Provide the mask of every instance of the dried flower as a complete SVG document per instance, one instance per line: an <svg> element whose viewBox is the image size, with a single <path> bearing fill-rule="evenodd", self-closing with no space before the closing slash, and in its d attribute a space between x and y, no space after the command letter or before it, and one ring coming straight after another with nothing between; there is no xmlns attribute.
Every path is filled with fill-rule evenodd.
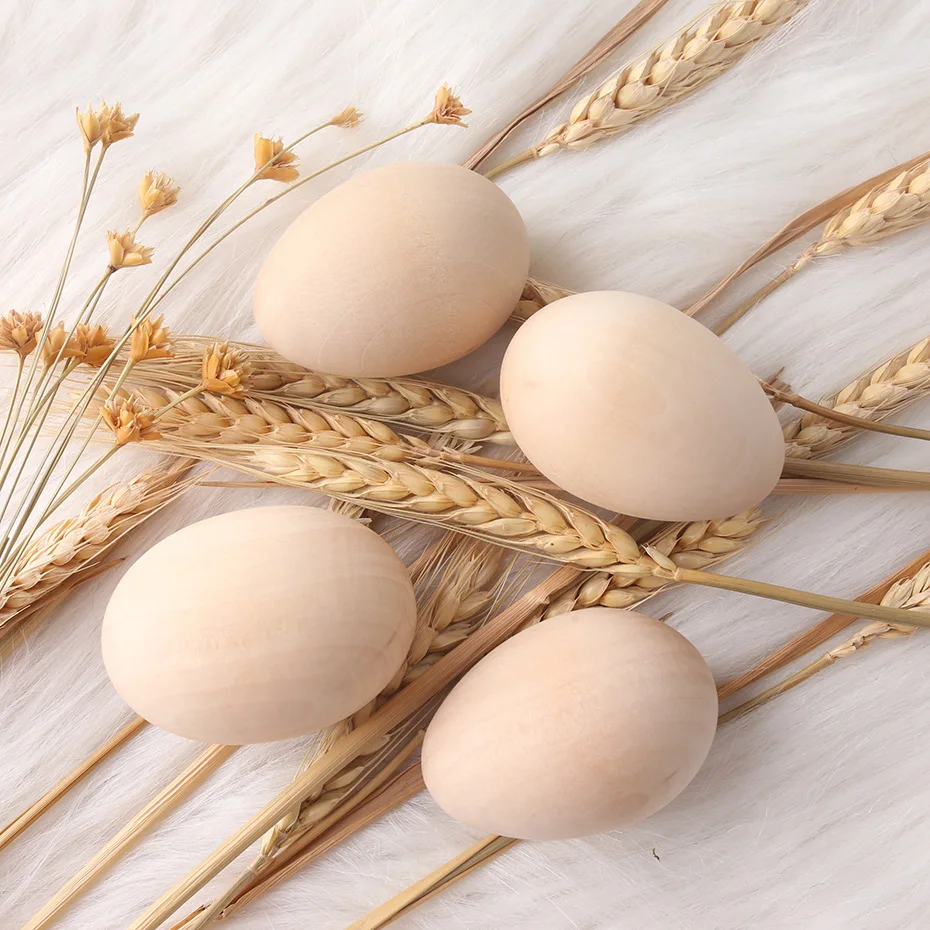
<svg viewBox="0 0 930 930"><path fill-rule="evenodd" d="M444 84L439 89L436 94L434 108L427 121L439 124L455 125L464 127L467 125L460 119L473 111L464 107L459 97L457 97L449 86Z"/></svg>
<svg viewBox="0 0 930 930"><path fill-rule="evenodd" d="M150 263L154 249L136 242L133 234L129 232L107 231L107 240L110 257L110 265L114 271L125 267L134 267Z"/></svg>
<svg viewBox="0 0 930 930"><path fill-rule="evenodd" d="M154 426L154 414L151 409L138 406L132 396L121 400L114 398L107 401L101 409L101 417L106 426L114 433L116 446L121 446L135 442L161 439L161 435Z"/></svg>
<svg viewBox="0 0 930 930"><path fill-rule="evenodd" d="M139 187L139 196L143 220L159 212L176 203L179 187L174 185L174 181L163 172L155 172L149 171L144 175Z"/></svg>
<svg viewBox="0 0 930 930"><path fill-rule="evenodd" d="M258 178L279 181L287 183L294 181L300 176L295 164L298 157L291 151L284 152L283 139L269 139L256 132L254 136L254 148L255 168L258 173Z"/></svg>
<svg viewBox="0 0 930 930"><path fill-rule="evenodd" d="M233 397L240 397L247 386L252 370L252 365L247 356L238 349L229 347L227 343L217 343L205 349L202 361L202 389L208 392L221 394Z"/></svg>
<svg viewBox="0 0 930 930"><path fill-rule="evenodd" d="M134 363L151 359L173 357L172 337L169 329L163 325L164 315L155 318L147 317L138 324L135 315L131 320L131 325L135 327L132 334L130 344L130 360Z"/></svg>
<svg viewBox="0 0 930 930"><path fill-rule="evenodd" d="M80 351L66 332L62 322L58 322L48 331L42 349L43 362L47 369L62 359L73 358L79 355Z"/></svg>
<svg viewBox="0 0 930 930"><path fill-rule="evenodd" d="M21 313L15 310L11 310L0 318L0 350L13 350L23 359L33 352L37 344L38 336L42 328L42 315L34 312Z"/></svg>
<svg viewBox="0 0 930 930"><path fill-rule="evenodd" d="M80 323L76 327L75 332L68 344L69 356L76 358L81 362L95 368L99 367L106 362L111 353L115 342L104 325Z"/></svg>
<svg viewBox="0 0 930 930"><path fill-rule="evenodd" d="M347 107L333 118L330 122L332 126L341 126L349 128L357 126L363 120L363 114L354 107Z"/></svg>
<svg viewBox="0 0 930 930"><path fill-rule="evenodd" d="M76 117L83 141L85 152L89 153L102 137L106 123L108 108L102 102L100 111L95 111L91 105L82 113L78 107L76 111Z"/></svg>
<svg viewBox="0 0 930 930"><path fill-rule="evenodd" d="M131 137L139 118L139 113L128 115L123 113L121 103L117 102L114 106L110 107L104 104L100 114L106 118L100 120L103 127L102 142L104 149L123 139Z"/></svg>

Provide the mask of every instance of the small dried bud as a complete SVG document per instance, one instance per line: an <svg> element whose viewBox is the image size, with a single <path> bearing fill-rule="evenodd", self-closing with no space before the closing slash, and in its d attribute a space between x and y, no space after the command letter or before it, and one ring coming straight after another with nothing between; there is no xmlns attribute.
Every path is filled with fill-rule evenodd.
<svg viewBox="0 0 930 930"><path fill-rule="evenodd" d="M252 365L247 356L238 349L231 348L225 343L218 343L205 349L202 361L202 387L204 391L235 397L241 397L243 390L247 387L252 371Z"/></svg>
<svg viewBox="0 0 930 930"><path fill-rule="evenodd" d="M121 446L135 442L156 440L162 437L155 427L154 415L151 409L138 406L134 398L130 397L122 400L116 399L109 399L101 409L102 420L114 434L116 446Z"/></svg>
<svg viewBox="0 0 930 930"><path fill-rule="evenodd" d="M76 109L76 117L83 141L85 152L89 153L101 139L103 135L107 116L107 106L102 102L100 111L95 111L91 105L82 113L80 109Z"/></svg>
<svg viewBox="0 0 930 930"><path fill-rule="evenodd" d="M69 337L65 330L62 322L58 322L49 330L42 348L42 356L44 365L48 368L63 359L76 357L80 354L80 350Z"/></svg>
<svg viewBox="0 0 930 930"><path fill-rule="evenodd" d="M255 168L260 179L266 179L288 183L296 180L299 176L299 172L295 166L298 157L291 151L284 152L283 139L269 139L256 132L254 136L254 147Z"/></svg>
<svg viewBox="0 0 930 930"><path fill-rule="evenodd" d="M25 358L34 351L37 344L38 336L42 328L42 319L41 314L33 312L21 313L15 310L11 310L0 318L0 350L11 350L17 353L21 358Z"/></svg>
<svg viewBox="0 0 930 930"><path fill-rule="evenodd" d="M101 111L102 141L104 148L133 135L133 131L139 119L139 113L128 115L123 113L121 103L117 102L114 106L110 107L104 104Z"/></svg>
<svg viewBox="0 0 930 930"><path fill-rule="evenodd" d="M471 113L470 109L465 108L460 100L449 86L444 84L439 89L436 94L434 108L427 121L439 124L455 125L465 127L466 125L461 118Z"/></svg>
<svg viewBox="0 0 930 930"><path fill-rule="evenodd" d="M107 231L107 240L110 257L110 266L115 270L127 267L134 267L151 263L154 250L136 242L132 232Z"/></svg>
<svg viewBox="0 0 930 930"><path fill-rule="evenodd" d="M176 203L179 189L174 183L172 179L162 172L155 172L149 171L144 175L139 188L139 196L143 218L147 218L159 212Z"/></svg>
<svg viewBox="0 0 930 930"><path fill-rule="evenodd" d="M150 359L173 357L172 337L168 328L163 325L164 315L154 318L148 317L138 324L132 334L130 344L130 360L134 363ZM132 316L131 325L136 325L136 317Z"/></svg>
<svg viewBox="0 0 930 930"><path fill-rule="evenodd" d="M81 323L76 326L75 332L68 345L69 357L77 358L81 362L95 368L99 367L106 362L112 351L115 340L111 338L106 327L99 324L89 324Z"/></svg>
<svg viewBox="0 0 930 930"><path fill-rule="evenodd" d="M357 126L363 120L363 114L354 107L347 107L330 120L332 126L341 126L349 128Z"/></svg>

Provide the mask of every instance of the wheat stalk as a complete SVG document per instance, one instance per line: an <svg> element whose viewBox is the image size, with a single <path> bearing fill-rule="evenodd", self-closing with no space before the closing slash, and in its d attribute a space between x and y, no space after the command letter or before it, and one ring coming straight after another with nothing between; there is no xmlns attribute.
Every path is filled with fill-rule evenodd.
<svg viewBox="0 0 930 930"><path fill-rule="evenodd" d="M907 163L891 180L884 179L868 190L853 203L843 207L828 220L819 238L805 249L795 261L731 312L713 331L718 334L724 333L758 304L817 258L837 254L853 247L872 245L890 236L915 227L930 220L930 158L926 157L919 161Z"/></svg>
<svg viewBox="0 0 930 930"><path fill-rule="evenodd" d="M487 177L494 177L521 163L553 153L563 148L576 149L624 131L642 119L692 94L741 60L754 45L770 36L805 5L804 0L738 0L733 2L712 5L698 21L689 25L663 45L632 61L575 104L566 123L559 124L540 142L487 172Z"/></svg>
<svg viewBox="0 0 930 930"><path fill-rule="evenodd" d="M403 427L446 435L461 439L489 441L500 444L513 444L500 403L473 392L429 381L411 378L377 379L346 378L311 371L286 360L269 348L242 343L229 343L248 355L252 367L248 395L257 399L274 401L301 408L319 409L325 412L353 414ZM215 340L186 336L177 339L176 358L140 363L131 373L128 384L166 389L191 389L199 383L201 361L205 347Z"/></svg>
<svg viewBox="0 0 930 930"><path fill-rule="evenodd" d="M863 419L882 419L894 415L930 393L930 338L929 336L890 359L864 373L840 391L822 401L824 405ZM855 427L830 422L815 414L806 413L785 427L786 456L790 458L807 458L827 454L856 434Z"/></svg>
<svg viewBox="0 0 930 930"><path fill-rule="evenodd" d="M12 628L21 618L78 573L96 565L118 541L189 487L182 479L192 467L193 459L181 458L154 466L122 485L111 487L90 501L77 516L57 522L32 541L21 557L9 582L0 596L0 631Z"/></svg>

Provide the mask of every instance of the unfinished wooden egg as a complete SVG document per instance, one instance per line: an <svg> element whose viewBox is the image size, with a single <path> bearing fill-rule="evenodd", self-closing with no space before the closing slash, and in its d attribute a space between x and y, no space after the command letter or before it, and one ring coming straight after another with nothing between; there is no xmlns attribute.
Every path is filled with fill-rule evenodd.
<svg viewBox="0 0 930 930"><path fill-rule="evenodd" d="M642 614L597 607L557 616L517 634L481 660L454 688L431 721L423 746L422 769L426 785L439 806L452 817L483 832L524 839L560 839L580 837L632 824L663 808L685 788L699 770L714 739L717 717L717 698L712 674L698 650L677 631Z"/></svg>
<svg viewBox="0 0 930 930"><path fill-rule="evenodd" d="M502 190L478 173L447 163L399 163L362 173L324 195L295 220L273 247L258 276L254 296L255 320L265 339L286 358L312 369L352 377L402 376L457 360L488 340L510 316L522 291L529 265L528 235L519 212Z"/></svg>
<svg viewBox="0 0 930 930"><path fill-rule="evenodd" d="M755 506L770 493L780 476L784 461L784 440L777 416L751 371L727 345L702 325L672 307L648 297L622 292L588 292L560 299L535 314L516 333L505 356L501 374L501 398L509 426L522 451L543 474L570 493L609 510L653 520L678 521L724 518Z"/></svg>
<svg viewBox="0 0 930 930"><path fill-rule="evenodd" d="M173 733L205 742L234 745L283 739L314 732L353 713L374 698L391 679L406 656L415 629L416 607L411 583L402 561L375 532L345 516L309 507L275 506L229 512L188 526L159 542L131 566L111 596L102 627L103 660L115 689L139 715Z"/></svg>

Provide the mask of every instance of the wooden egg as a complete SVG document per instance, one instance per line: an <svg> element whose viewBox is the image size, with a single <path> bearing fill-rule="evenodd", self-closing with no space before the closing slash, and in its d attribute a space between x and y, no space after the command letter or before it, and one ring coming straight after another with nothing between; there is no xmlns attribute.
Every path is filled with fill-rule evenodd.
<svg viewBox="0 0 930 930"><path fill-rule="evenodd" d="M114 688L139 715L175 734L206 742L234 745L283 739L314 732L355 712L380 692L403 662L415 631L416 609L413 591L405 566L389 546L366 526L345 516L311 507L273 506L229 512L188 526L157 543L130 567L111 596L102 626L103 659Z"/></svg>
<svg viewBox="0 0 930 930"><path fill-rule="evenodd" d="M324 195L292 223L272 249L259 273L254 292L255 320L265 339L287 359L313 369L353 378L409 375L459 359L489 339L511 315L524 286L529 263L528 235L519 212L503 191L478 173L447 163L399 163L362 173Z"/></svg>
<svg viewBox="0 0 930 930"><path fill-rule="evenodd" d="M510 429L526 456L547 477L573 495L613 511L653 520L678 521L724 518L755 506L770 493L780 476L784 460L784 440L776 414L750 370L725 343L699 323L670 306L650 298L623 292L592 292L569 296L544 307L519 329L507 350L501 371L501 398Z"/></svg>
<svg viewBox="0 0 930 930"><path fill-rule="evenodd" d="M717 700L713 678L702 656L688 640L671 628L639 613L596 607L558 616L521 632L491 652L464 676L444 701L429 726L422 751L422 773L433 799L451 816L483 832L524 839L560 839L580 837L632 824L663 808L685 788L703 764L716 730Z"/></svg>

